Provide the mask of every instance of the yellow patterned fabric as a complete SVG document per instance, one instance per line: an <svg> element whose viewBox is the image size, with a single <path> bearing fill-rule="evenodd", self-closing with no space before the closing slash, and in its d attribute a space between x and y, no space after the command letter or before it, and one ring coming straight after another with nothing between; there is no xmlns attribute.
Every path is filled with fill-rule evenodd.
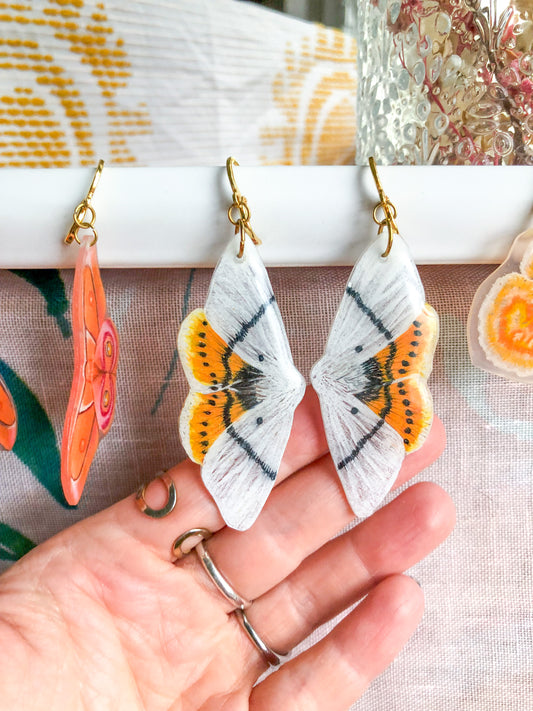
<svg viewBox="0 0 533 711"><path fill-rule="evenodd" d="M220 165L231 152L246 164L331 164L354 163L355 153L356 52L354 39L337 31L234 0L199 0L104 2L77 0L37 0L33 2L0 2L0 166L21 167L93 166L101 156L108 165Z"/></svg>

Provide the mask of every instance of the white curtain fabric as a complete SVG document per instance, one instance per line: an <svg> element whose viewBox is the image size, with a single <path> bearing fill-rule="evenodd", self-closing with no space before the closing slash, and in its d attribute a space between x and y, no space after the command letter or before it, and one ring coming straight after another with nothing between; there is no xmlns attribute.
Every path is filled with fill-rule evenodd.
<svg viewBox="0 0 533 711"><path fill-rule="evenodd" d="M344 33L300 20L255 5L231 0L146 0L58 3L53 0L39 0L31 4L6 3L0 14L0 36L3 59L0 63L0 123L5 137L0 146L0 166L55 167L94 165L101 156L108 165L221 165L229 154L237 155L243 164L279 164L354 163L355 150L356 49L354 39Z"/></svg>

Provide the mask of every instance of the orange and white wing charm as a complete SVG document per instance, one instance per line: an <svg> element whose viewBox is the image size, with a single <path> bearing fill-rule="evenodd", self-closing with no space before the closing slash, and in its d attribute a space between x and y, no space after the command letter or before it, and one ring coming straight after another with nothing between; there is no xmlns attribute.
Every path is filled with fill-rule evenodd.
<svg viewBox="0 0 533 711"><path fill-rule="evenodd" d="M193 311L184 321L178 334L178 352L191 389L180 416L180 434L183 445L192 460L202 465L202 478L229 526L242 530L250 527L260 512L274 484L291 428L294 410L303 396L306 382L294 366L281 317L266 270L254 244L247 240L242 259L237 258L238 243L238 239L231 241L215 269L204 309Z"/></svg>
<svg viewBox="0 0 533 711"><path fill-rule="evenodd" d="M14 402L5 382L0 375L0 448L6 450L11 450L15 444L17 433L17 415Z"/></svg>
<svg viewBox="0 0 533 711"><path fill-rule="evenodd" d="M469 315L468 332L468 340L471 359L475 366L510 380L527 383L533 383L533 230L528 230L516 238L504 262L481 284L474 297Z"/></svg>
<svg viewBox="0 0 533 711"><path fill-rule="evenodd" d="M382 258L387 238L378 238L363 254L352 271L331 330L323 357L314 366L311 373L312 383L319 396L325 429L331 454L349 502L355 514L360 517L367 517L377 508L394 483L406 453L418 449L423 443L431 426L433 415L432 399L427 385L438 337L438 315L425 301L424 291L416 268L401 237L396 234L389 257Z"/></svg>
<svg viewBox="0 0 533 711"><path fill-rule="evenodd" d="M87 238L82 244L76 267L72 300L72 317L74 349L74 375L63 433L61 459L61 481L66 500L72 506L79 502L91 464L97 449L100 438L108 432L113 418L116 396L116 376L119 346L117 332L113 323L106 315L106 301L97 260L96 247L90 243L91 239Z"/></svg>

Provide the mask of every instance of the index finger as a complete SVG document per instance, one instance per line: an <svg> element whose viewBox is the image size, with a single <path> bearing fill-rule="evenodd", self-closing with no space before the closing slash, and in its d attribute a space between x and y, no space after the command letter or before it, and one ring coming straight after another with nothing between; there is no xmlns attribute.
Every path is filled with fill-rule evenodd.
<svg viewBox="0 0 533 711"><path fill-rule="evenodd" d="M110 517L121 526L125 533L151 549L161 558L172 560L171 545L178 535L192 528L205 528L212 532L220 530L225 524L213 499L201 481L199 465L187 460L170 469L167 473L172 479L176 487L178 502L174 511L163 519L152 519L140 514L131 497L125 499L97 515L100 524L105 517ZM324 455L328 450L322 422L318 398L313 389L308 387L303 399L296 409L291 433L276 480L276 485L297 471ZM167 500L167 491L163 484L156 480L146 489L145 500L149 506L156 509L161 508Z"/></svg>

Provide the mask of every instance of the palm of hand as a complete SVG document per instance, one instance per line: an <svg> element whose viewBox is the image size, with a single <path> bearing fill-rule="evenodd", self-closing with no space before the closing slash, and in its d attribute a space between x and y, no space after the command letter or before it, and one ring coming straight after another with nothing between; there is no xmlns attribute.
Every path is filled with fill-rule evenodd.
<svg viewBox="0 0 533 711"><path fill-rule="evenodd" d="M411 579L399 574L442 542L453 526L453 506L445 493L435 485L418 484L345 535L329 541L352 517L328 456L315 397L309 394L299 408L278 484L257 523L244 534L224 528L218 511L199 482L197 466L185 462L172 471L180 499L174 512L158 522L141 515L129 498L67 530L35 549L0 578L0 682L2 710L150 709L245 710L345 709L361 694L368 683L393 659L415 628L422 611L421 591ZM174 566L169 546L177 535L197 525L218 532L209 542L210 554L240 593L255 601L250 609L254 625L273 649L290 649L317 627L368 593L365 601L322 641L254 687L266 664L241 629L230 605L214 587L193 553ZM440 455L444 442L439 423L423 452L408 456L399 479L404 481ZM150 487L151 505L160 506L163 492Z"/></svg>
<svg viewBox="0 0 533 711"><path fill-rule="evenodd" d="M79 545L71 546L65 533L53 540L53 550L41 552L40 558L21 562L20 569L6 572L0 601L1 631L5 652L13 660L25 698L16 702L19 709L138 709L208 709L209 699L217 699L213 708L224 708L224 697L243 700L241 708L247 708L248 698L260 664L258 659L250 659L248 643L242 636L236 622L221 605L214 604L213 593L188 571L188 566L172 569L153 552L141 550L138 542L101 527L99 534L109 542L95 554L92 519L67 532L78 533Z"/></svg>

